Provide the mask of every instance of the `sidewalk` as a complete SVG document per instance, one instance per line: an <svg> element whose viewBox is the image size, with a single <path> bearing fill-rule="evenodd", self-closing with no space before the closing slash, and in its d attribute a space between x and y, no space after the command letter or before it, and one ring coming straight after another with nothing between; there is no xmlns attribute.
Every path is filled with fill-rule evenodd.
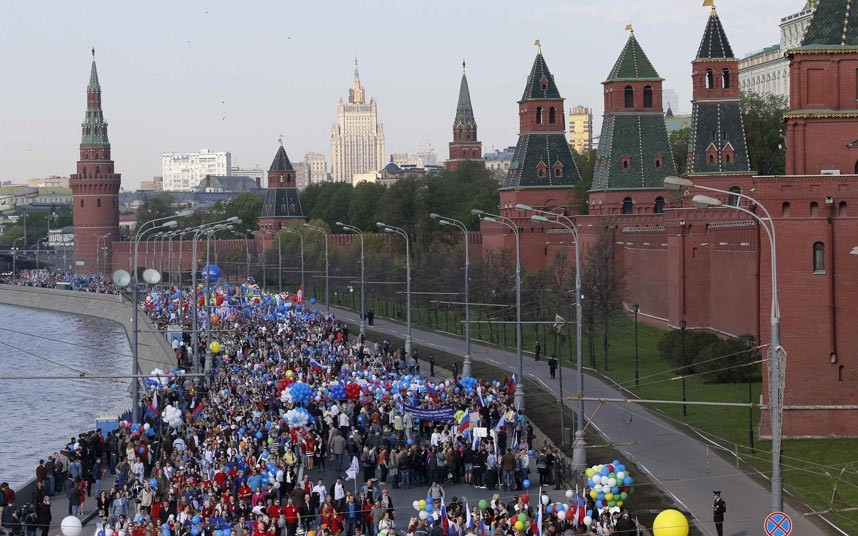
<svg viewBox="0 0 858 536"><path fill-rule="evenodd" d="M642 472L648 474L683 509L691 513L693 522L703 534L716 534L712 516L712 490L720 490L729 507L724 526L725 534L740 536L762 534L764 521L771 510L770 489L761 485L732 463L717 454L718 449L689 436L665 419L637 404L614 405L606 404L593 416L596 403L585 402L585 415L587 419L593 418L591 424L607 441L624 445L616 448ZM414 347L432 348L458 355L464 355L465 340L450 336L411 328ZM515 353L484 346L472 341L471 358L476 361L489 362L502 369L517 371L519 363ZM536 362L526 355L523 361L524 374L551 391L554 396L559 396L558 380L551 380L546 360ZM628 393L614 388L592 374L585 374L584 395L588 397L628 398ZM804 536L828 534L791 506L785 503L784 509L793 521L793 533ZM367 326L367 331L405 338L406 326L375 316L373 327ZM332 311L338 319L357 325L361 322L357 313L332 307ZM575 368L565 367L567 382L565 392L566 396L574 391ZM574 409L575 401L565 400L567 406ZM588 460L588 466L601 460Z"/></svg>

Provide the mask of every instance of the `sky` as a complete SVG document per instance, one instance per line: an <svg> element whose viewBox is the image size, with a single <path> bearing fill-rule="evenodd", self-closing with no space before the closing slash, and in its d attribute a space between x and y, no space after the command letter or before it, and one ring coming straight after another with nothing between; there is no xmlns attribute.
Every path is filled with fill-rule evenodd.
<svg viewBox="0 0 858 536"><path fill-rule="evenodd" d="M293 163L312 150L330 156L330 132L339 98L347 99L356 57L367 98L375 98L385 133L387 153L416 153L422 140L429 140L441 161L447 157L464 59L480 141L485 152L516 145L518 124L517 109L536 51L534 40L541 40L543 54L568 109L579 104L593 108L597 136L603 110L601 82L606 78L629 36L625 26L632 23L637 39L668 87L679 94L679 112L691 112L691 66L710 12L699 0L383 0L302 2L258 0L234 2L200 0L128 2L109 0L3 0L0 4L0 43L4 75L0 80L0 180L22 182L29 178L73 174L77 160L91 59L94 46L113 157L126 191L161 173L161 153L205 149L231 151L233 166L268 169L281 137ZM779 19L802 9L805 0L716 0L717 9L735 54L740 57L779 42Z"/></svg>

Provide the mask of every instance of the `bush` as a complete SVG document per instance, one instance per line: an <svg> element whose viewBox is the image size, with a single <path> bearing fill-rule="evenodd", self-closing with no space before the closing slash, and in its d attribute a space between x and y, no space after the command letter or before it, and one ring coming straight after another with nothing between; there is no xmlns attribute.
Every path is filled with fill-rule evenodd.
<svg viewBox="0 0 858 536"><path fill-rule="evenodd" d="M695 373L697 357L704 348L720 340L716 335L708 332L685 330L685 352L683 356L682 339L682 330L671 330L662 336L658 344L659 351L663 359L680 371L684 365L686 369L685 374Z"/></svg>
<svg viewBox="0 0 858 536"><path fill-rule="evenodd" d="M697 356L696 363L696 370L703 375L704 383L740 383L747 382L749 373L752 381L759 378L761 368L759 363L748 365L761 359L757 348L748 349L749 341L753 344L753 336L747 335L741 337L717 341L703 348Z"/></svg>

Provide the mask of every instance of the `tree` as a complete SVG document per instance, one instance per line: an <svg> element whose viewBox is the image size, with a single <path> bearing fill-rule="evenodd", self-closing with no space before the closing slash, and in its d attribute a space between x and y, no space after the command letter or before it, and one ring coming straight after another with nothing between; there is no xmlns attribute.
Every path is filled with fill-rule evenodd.
<svg viewBox="0 0 858 536"><path fill-rule="evenodd" d="M140 208L138 214L138 227L144 223L152 220L169 217L176 213L175 206L176 201L175 197L167 193L162 192L154 197L148 199L144 197L144 203Z"/></svg>
<svg viewBox="0 0 858 536"><path fill-rule="evenodd" d="M702 374L705 383L741 383L752 381L759 376L761 368L759 362L761 358L758 348L754 347L754 335L745 335L739 337L727 339L720 339L702 349L696 357L696 372Z"/></svg>
<svg viewBox="0 0 858 536"><path fill-rule="evenodd" d="M591 189L597 157L597 151L592 149L580 154L573 149L573 155L582 180L574 186L574 205L577 206L579 214L589 214L588 195L588 191Z"/></svg>
<svg viewBox="0 0 858 536"><path fill-rule="evenodd" d="M691 128L685 127L670 132L668 136L672 154L676 167L676 173L683 176L686 172L689 147L691 136Z"/></svg>
<svg viewBox="0 0 858 536"><path fill-rule="evenodd" d="M598 322L601 330L604 368L608 370L608 344L611 321L622 309L626 289L625 284L625 272L616 262L617 250L614 234L615 227L609 220L598 233L595 241L586 251L583 259L582 276L582 288L585 298L585 304L582 314L586 313L589 326L588 333L590 339L591 350L594 345L595 327ZM591 353L594 367L595 367L595 355Z"/></svg>
<svg viewBox="0 0 858 536"><path fill-rule="evenodd" d="M783 127L784 115L789 109L787 97L773 94L760 94L753 92L741 92L741 108L751 169L762 175L782 175L785 171L785 162L783 154Z"/></svg>

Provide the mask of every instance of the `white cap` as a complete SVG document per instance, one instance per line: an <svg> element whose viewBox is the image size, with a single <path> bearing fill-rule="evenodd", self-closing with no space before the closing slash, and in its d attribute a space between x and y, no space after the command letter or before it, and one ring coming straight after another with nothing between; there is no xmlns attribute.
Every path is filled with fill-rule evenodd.
<svg viewBox="0 0 858 536"><path fill-rule="evenodd" d="M622 510L618 507L616 506L609 508L609 511L611 514L618 513Z"/></svg>

